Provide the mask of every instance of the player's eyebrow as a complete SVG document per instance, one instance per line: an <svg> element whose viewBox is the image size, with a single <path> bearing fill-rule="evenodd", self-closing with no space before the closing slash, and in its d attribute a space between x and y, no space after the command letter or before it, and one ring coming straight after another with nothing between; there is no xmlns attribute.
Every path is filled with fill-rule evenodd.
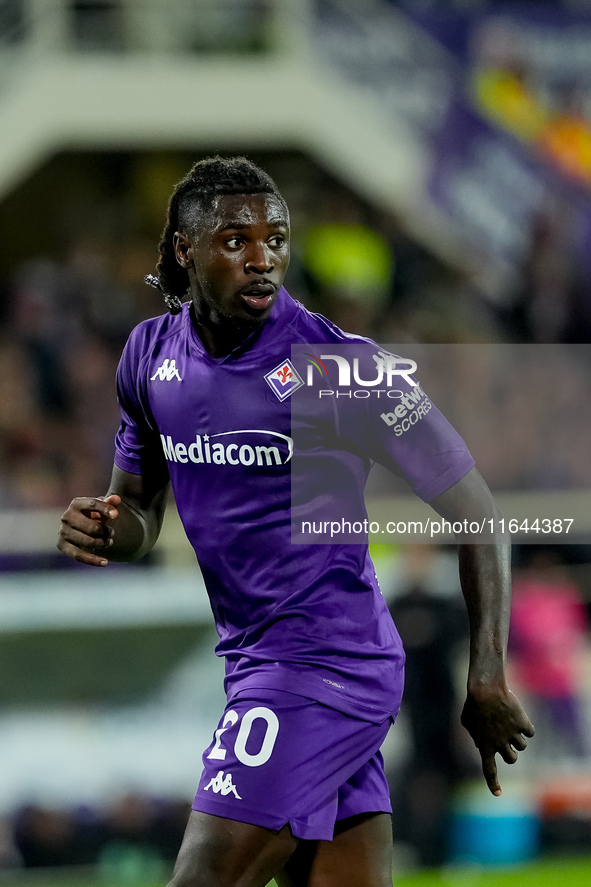
<svg viewBox="0 0 591 887"><path fill-rule="evenodd" d="M268 220L270 226L279 227L283 227L287 228L289 225L288 219L284 216L275 216Z"/></svg>
<svg viewBox="0 0 591 887"><path fill-rule="evenodd" d="M230 223L224 220L216 230L221 233L228 230L243 230L252 227L251 222L243 222L236 220ZM289 228L288 220L284 217L278 216L267 220L269 227L278 227Z"/></svg>
<svg viewBox="0 0 591 887"><path fill-rule="evenodd" d="M229 230L240 230L245 229L251 227L250 223L246 223L236 222L228 224L224 222L220 224L217 230L223 232Z"/></svg>

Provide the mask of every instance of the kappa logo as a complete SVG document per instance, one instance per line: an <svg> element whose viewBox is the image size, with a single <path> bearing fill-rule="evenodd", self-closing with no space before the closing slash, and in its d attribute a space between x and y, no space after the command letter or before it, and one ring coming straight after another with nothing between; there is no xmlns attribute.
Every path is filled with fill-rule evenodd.
<svg viewBox="0 0 591 887"><path fill-rule="evenodd" d="M166 358L151 378L151 382L157 379L161 381L170 381L175 378L179 381L182 381L179 372L177 368L175 359Z"/></svg>
<svg viewBox="0 0 591 887"><path fill-rule="evenodd" d="M242 799L232 781L232 777L230 773L224 776L224 771L220 770L215 777L212 778L204 790L205 791L212 789L214 793L225 796L231 793L238 799Z"/></svg>
<svg viewBox="0 0 591 887"><path fill-rule="evenodd" d="M270 372L263 376L279 400L283 401L295 391L305 384L288 358Z"/></svg>

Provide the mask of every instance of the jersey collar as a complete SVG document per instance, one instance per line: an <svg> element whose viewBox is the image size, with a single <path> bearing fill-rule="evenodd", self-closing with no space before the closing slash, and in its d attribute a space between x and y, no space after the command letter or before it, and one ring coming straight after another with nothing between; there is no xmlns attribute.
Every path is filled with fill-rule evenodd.
<svg viewBox="0 0 591 887"><path fill-rule="evenodd" d="M228 354L220 358L214 358L208 353L194 327L190 310L191 301L184 304L183 308L189 339L200 355L204 356L212 362L221 364L238 358L245 353L255 351L266 346L267 343L274 340L278 334L279 330L288 324L297 311L297 304L288 293L285 288L281 287L278 294L277 299L267 319Z"/></svg>

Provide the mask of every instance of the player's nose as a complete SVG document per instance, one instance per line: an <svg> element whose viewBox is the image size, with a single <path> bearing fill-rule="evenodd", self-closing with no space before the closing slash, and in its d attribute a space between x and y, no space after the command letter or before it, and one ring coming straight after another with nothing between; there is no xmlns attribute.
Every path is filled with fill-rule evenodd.
<svg viewBox="0 0 591 887"><path fill-rule="evenodd" d="M272 254L265 244L253 244L247 255L245 263L245 271L253 273L270 273L274 268L274 260Z"/></svg>

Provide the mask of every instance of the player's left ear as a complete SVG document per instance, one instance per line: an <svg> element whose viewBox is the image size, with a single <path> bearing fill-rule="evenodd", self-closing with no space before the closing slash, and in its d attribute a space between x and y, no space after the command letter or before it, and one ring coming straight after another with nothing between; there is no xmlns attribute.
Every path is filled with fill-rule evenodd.
<svg viewBox="0 0 591 887"><path fill-rule="evenodd" d="M187 269L193 265L193 249L190 239L185 235L179 232L175 232L173 239L173 244L176 258L181 267Z"/></svg>

